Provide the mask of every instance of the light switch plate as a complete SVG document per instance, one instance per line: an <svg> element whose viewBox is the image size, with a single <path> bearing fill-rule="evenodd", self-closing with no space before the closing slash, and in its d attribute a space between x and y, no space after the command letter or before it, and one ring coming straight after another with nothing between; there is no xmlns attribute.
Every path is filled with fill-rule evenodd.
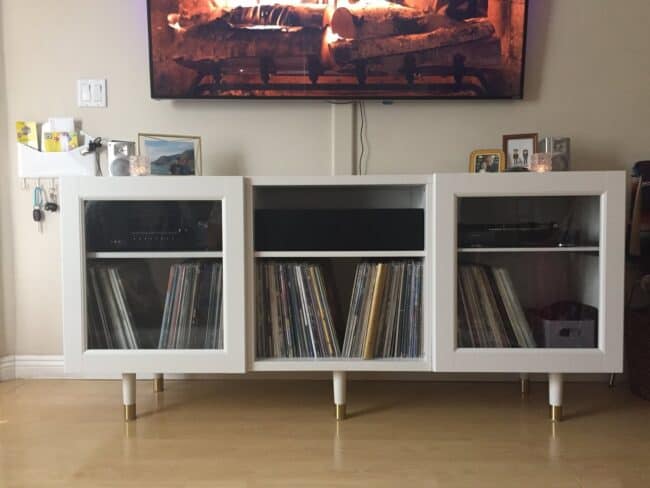
<svg viewBox="0 0 650 488"><path fill-rule="evenodd" d="M78 107L89 107L100 108L107 107L106 80L104 79L82 79L78 81Z"/></svg>

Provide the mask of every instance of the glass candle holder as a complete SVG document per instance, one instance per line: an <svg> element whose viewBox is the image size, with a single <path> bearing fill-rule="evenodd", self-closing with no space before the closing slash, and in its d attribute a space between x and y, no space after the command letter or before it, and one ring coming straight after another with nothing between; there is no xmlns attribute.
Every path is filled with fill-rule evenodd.
<svg viewBox="0 0 650 488"><path fill-rule="evenodd" d="M531 156L530 165L529 167L531 172L535 172L542 173L552 171L552 153L536 153Z"/></svg>
<svg viewBox="0 0 650 488"><path fill-rule="evenodd" d="M145 176L151 174L151 166L150 161L148 157L141 155L136 156L132 156L129 158L130 168L130 176Z"/></svg>

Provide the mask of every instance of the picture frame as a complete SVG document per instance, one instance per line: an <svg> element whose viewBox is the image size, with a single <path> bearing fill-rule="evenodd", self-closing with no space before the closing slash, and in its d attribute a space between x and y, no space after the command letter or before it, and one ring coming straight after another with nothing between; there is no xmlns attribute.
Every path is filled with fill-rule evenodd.
<svg viewBox="0 0 650 488"><path fill-rule="evenodd" d="M470 156L469 167L469 173L496 173L504 171L506 163L504 150L496 149L480 149L472 152Z"/></svg>
<svg viewBox="0 0 650 488"><path fill-rule="evenodd" d="M527 133L525 134L513 134L503 135L503 151L506 156L506 171L517 170L528 170L530 162L531 156L537 152L538 142L538 133Z"/></svg>
<svg viewBox="0 0 650 488"><path fill-rule="evenodd" d="M539 141L539 152L550 153L552 158L553 171L568 171L570 168L570 137L559 137L555 136L553 137L546 137Z"/></svg>
<svg viewBox="0 0 650 488"><path fill-rule="evenodd" d="M149 157L151 168L151 175L202 175L202 163L201 138L197 136L192 136L144 133L138 133L138 155Z"/></svg>

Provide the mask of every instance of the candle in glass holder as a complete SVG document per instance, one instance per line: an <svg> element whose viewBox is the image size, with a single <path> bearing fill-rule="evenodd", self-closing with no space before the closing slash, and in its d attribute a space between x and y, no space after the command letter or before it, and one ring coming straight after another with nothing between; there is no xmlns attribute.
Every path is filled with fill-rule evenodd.
<svg viewBox="0 0 650 488"><path fill-rule="evenodd" d="M130 166L130 174L133 176L145 176L151 174L151 166L150 161L148 157L141 155L136 156L132 156L129 158Z"/></svg>
<svg viewBox="0 0 650 488"><path fill-rule="evenodd" d="M530 171L535 172L542 173L552 171L552 153L536 153L532 155L530 162Z"/></svg>

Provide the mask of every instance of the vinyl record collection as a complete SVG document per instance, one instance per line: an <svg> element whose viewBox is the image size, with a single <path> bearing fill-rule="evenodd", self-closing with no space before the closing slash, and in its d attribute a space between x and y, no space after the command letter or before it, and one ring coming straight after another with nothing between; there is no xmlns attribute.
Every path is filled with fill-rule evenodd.
<svg viewBox="0 0 650 488"><path fill-rule="evenodd" d="M175 264L171 266L158 348L163 349L223 349L222 294L222 266L218 263L188 263L186 264Z"/></svg>
<svg viewBox="0 0 650 488"><path fill-rule="evenodd" d="M362 263L357 267L343 348L343 356L370 359L377 357L385 358L394 357L411 358L420 356L420 347L422 279L422 263L418 261L396 261L379 263L369 262Z"/></svg>
<svg viewBox="0 0 650 488"><path fill-rule="evenodd" d="M89 300L89 309L93 325L89 329L89 344L90 348L115 349L138 349L138 341L134 326L133 318L130 311L121 277L117 268L104 266L94 266L89 268L88 273L90 293L94 299Z"/></svg>
<svg viewBox="0 0 650 488"><path fill-rule="evenodd" d="M223 299L221 263L194 263L173 264L170 268L164 307L160 321L160 309L152 318L155 323L154 338L146 341L148 329L141 330L142 336L138 341L138 332L127 298L136 299L133 295L137 290L126 293L124 279L118 266L96 265L89 267L89 287L91 295L89 299L90 322L89 333L89 347L100 349L131 349L157 347L161 349L223 349L223 330L222 309ZM155 330L160 325L159 333ZM151 327L150 323L144 327Z"/></svg>
<svg viewBox="0 0 650 488"><path fill-rule="evenodd" d="M266 261L258 263L256 280L257 320L257 356L261 358L328 357L345 357L369 359L376 357L418 357L421 351L422 289L422 263L418 261L362 262L357 266L354 281L345 337L341 351L328 299L328 292L321 267L317 264Z"/></svg>
<svg viewBox="0 0 650 488"><path fill-rule="evenodd" d="M257 357L306 357L310 358L323 357L334 357L339 355L339 346L329 305L322 271L319 265L306 263L264 262L257 265L256 283L257 319Z"/></svg>
<svg viewBox="0 0 650 488"><path fill-rule="evenodd" d="M466 265L459 265L458 280L458 342L460 347L536 347L536 343L507 269L477 265Z"/></svg>

